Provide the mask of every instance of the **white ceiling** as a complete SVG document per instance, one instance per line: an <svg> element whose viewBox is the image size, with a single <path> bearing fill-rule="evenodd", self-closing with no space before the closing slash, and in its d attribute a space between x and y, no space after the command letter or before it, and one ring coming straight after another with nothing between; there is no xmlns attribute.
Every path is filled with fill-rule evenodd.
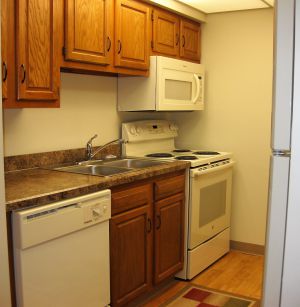
<svg viewBox="0 0 300 307"><path fill-rule="evenodd" d="M177 0L195 8L205 13L213 13L231 11L243 10L254 9L267 8L274 5L274 0Z"/></svg>

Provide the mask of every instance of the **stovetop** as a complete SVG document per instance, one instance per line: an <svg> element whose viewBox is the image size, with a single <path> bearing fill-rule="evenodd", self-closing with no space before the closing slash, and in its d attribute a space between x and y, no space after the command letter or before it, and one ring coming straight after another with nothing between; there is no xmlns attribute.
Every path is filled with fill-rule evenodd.
<svg viewBox="0 0 300 307"><path fill-rule="evenodd" d="M191 167L196 167L214 163L223 160L230 159L233 155L230 153L224 152L220 152L204 150L199 150L179 149L175 149L168 152L158 152L146 154L145 157L147 157L162 160L170 160L168 161L179 160L188 161L191 163Z"/></svg>

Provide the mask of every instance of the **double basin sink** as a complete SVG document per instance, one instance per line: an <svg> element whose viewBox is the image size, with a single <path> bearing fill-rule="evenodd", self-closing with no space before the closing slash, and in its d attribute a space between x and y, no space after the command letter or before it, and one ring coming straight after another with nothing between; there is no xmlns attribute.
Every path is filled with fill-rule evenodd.
<svg viewBox="0 0 300 307"><path fill-rule="evenodd" d="M101 176L109 176L127 172L139 169L159 165L163 162L161 162L148 159L134 158L126 158L110 161L104 161L100 160L92 161L94 160L88 161L80 162L75 165L54 168L54 170L75 173L92 175Z"/></svg>

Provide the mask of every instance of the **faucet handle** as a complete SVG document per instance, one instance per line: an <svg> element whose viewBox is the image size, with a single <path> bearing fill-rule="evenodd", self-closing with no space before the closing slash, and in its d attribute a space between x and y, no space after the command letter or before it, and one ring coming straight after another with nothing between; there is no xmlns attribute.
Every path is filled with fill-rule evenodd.
<svg viewBox="0 0 300 307"><path fill-rule="evenodd" d="M88 142L88 144L91 144L94 139L98 137L98 136L96 133L93 137L92 136Z"/></svg>

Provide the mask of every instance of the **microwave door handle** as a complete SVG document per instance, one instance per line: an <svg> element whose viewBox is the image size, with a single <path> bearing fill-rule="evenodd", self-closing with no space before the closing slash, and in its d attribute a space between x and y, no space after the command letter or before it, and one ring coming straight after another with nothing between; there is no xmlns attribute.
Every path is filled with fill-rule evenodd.
<svg viewBox="0 0 300 307"><path fill-rule="evenodd" d="M194 98L192 99L192 103L196 103L197 100L200 94L200 81L197 74L194 74L194 78L196 83L196 94Z"/></svg>

